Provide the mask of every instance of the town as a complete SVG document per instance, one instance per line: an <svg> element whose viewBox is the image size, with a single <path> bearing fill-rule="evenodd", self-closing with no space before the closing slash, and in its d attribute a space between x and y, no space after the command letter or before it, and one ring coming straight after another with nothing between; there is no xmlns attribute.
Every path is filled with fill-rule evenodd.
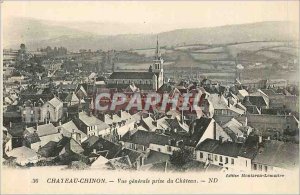
<svg viewBox="0 0 300 195"><path fill-rule="evenodd" d="M41 48L36 51L29 51L24 43L18 50L4 49L3 68L3 163L4 167L23 168L41 166L64 166L71 169L125 170L139 171L184 172L192 171L207 172L248 172L275 173L297 169L299 164L299 86L284 79L274 79L256 78L247 80L242 78L245 73L245 65L238 62L231 66L230 79L215 79L197 69L181 71L166 71L164 66L170 59L161 50L158 36L152 50L152 62L146 64L144 69L121 69L121 59L129 55L136 60L141 61L138 56L127 51L80 50L76 53L61 46ZM128 110L128 103L137 94L142 98L152 94L170 99L164 109L160 109L161 102L145 106L142 99L143 106L132 106ZM110 109L97 109L101 106L120 100L112 97L118 93L128 100L119 102ZM185 100L185 94L192 94L188 98L200 97L196 105L191 103L191 99ZM296 62L292 61L286 68L295 71ZM187 109L181 109L184 103ZM100 98L101 94L109 94ZM254 66L261 66L257 62ZM248 65L249 70L254 68ZM176 97L176 102L171 100Z"/></svg>

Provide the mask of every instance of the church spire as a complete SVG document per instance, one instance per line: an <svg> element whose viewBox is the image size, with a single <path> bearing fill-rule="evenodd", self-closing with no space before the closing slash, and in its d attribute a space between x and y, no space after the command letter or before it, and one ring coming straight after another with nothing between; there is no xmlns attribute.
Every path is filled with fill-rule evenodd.
<svg viewBox="0 0 300 195"><path fill-rule="evenodd" d="M161 57L160 54L159 44L158 39L158 34L157 36L157 42L156 46L155 59L159 59Z"/></svg>

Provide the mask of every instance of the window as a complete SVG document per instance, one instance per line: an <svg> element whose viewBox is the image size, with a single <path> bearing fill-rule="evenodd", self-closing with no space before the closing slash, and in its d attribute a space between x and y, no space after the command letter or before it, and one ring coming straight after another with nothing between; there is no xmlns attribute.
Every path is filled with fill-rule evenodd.
<svg viewBox="0 0 300 195"><path fill-rule="evenodd" d="M223 162L222 156L220 156L220 162Z"/></svg>
<svg viewBox="0 0 300 195"><path fill-rule="evenodd" d="M247 166L247 159L246 161L246 168Z"/></svg>
<svg viewBox="0 0 300 195"><path fill-rule="evenodd" d="M228 157L225 158L225 162L227 165L228 161Z"/></svg>
<svg viewBox="0 0 300 195"><path fill-rule="evenodd" d="M262 171L262 165L259 165L258 167L259 171Z"/></svg>
<svg viewBox="0 0 300 195"><path fill-rule="evenodd" d="M169 152L173 151L172 150L171 146L167 146L167 151Z"/></svg>
<svg viewBox="0 0 300 195"><path fill-rule="evenodd" d="M208 154L208 160L212 160L211 155L212 154Z"/></svg>
<svg viewBox="0 0 300 195"><path fill-rule="evenodd" d="M256 170L257 170L257 164L253 164L253 169Z"/></svg>
<svg viewBox="0 0 300 195"><path fill-rule="evenodd" d="M203 156L203 153L201 151L200 153L200 157L202 160Z"/></svg>
<svg viewBox="0 0 300 195"><path fill-rule="evenodd" d="M234 165L234 159L232 158L231 160L231 164ZM246 162L247 162L247 161L246 160Z"/></svg>
<svg viewBox="0 0 300 195"><path fill-rule="evenodd" d="M158 152L161 152L161 150L162 149L158 148Z"/></svg>
<svg viewBox="0 0 300 195"><path fill-rule="evenodd" d="M264 171L267 172L268 171L268 167L266 166L264 166Z"/></svg>
<svg viewBox="0 0 300 195"><path fill-rule="evenodd" d="M215 161L218 161L218 157L219 156L215 155Z"/></svg>

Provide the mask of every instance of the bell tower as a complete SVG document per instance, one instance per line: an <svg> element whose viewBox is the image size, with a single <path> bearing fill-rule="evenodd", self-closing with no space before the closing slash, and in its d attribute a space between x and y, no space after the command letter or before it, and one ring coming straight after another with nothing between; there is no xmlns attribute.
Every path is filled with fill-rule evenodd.
<svg viewBox="0 0 300 195"><path fill-rule="evenodd" d="M153 62L152 68L152 72L156 73L157 77L157 86L158 84L157 88L159 88L163 85L164 81L164 77L163 66L164 61L162 57L161 56L159 45L158 38L157 36L157 42L156 46L155 55Z"/></svg>

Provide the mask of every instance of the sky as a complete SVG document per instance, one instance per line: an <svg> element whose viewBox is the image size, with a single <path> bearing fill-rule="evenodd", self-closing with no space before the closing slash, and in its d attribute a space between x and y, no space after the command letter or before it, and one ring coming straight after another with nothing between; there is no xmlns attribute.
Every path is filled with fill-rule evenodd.
<svg viewBox="0 0 300 195"><path fill-rule="evenodd" d="M299 14L299 1L215 1L211 2L205 1L149 1L145 2L139 1L68 1L61 2L57 1L27 1L23 2L17 1L5 1L2 4L2 16L5 21L9 21L9 17L26 17L45 20L71 22L82 22L86 21L95 22L104 22L128 24L140 24L162 26L166 29L195 28L217 26L265 21L279 21L286 20L298 22Z"/></svg>

